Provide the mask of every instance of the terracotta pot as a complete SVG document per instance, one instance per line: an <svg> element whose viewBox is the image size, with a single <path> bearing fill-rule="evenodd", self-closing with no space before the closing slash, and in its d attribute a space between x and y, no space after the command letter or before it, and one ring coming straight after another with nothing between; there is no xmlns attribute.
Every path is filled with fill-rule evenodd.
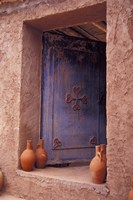
<svg viewBox="0 0 133 200"><path fill-rule="evenodd" d="M44 140L42 139L40 139L40 143L37 145L36 152L36 167L39 168L44 168L48 159L48 156L45 148L44 147Z"/></svg>
<svg viewBox="0 0 133 200"><path fill-rule="evenodd" d="M32 142L31 140L27 140L27 144L26 151L25 149L21 155L20 160L22 169L25 171L32 171L34 166L35 162L36 159L35 154L32 148Z"/></svg>
<svg viewBox="0 0 133 200"><path fill-rule="evenodd" d="M128 200L133 200L133 177L131 180L131 189L128 195Z"/></svg>
<svg viewBox="0 0 133 200"><path fill-rule="evenodd" d="M102 150L101 149L100 146L96 146L95 148L96 150L96 154L94 158L92 160L90 164L90 173L92 182L95 183L100 184L105 182L106 175L107 171L106 168L106 164L105 155L101 155L104 153L100 151Z"/></svg>
<svg viewBox="0 0 133 200"><path fill-rule="evenodd" d="M1 170L0 171L0 191L2 189L3 185L3 174Z"/></svg>

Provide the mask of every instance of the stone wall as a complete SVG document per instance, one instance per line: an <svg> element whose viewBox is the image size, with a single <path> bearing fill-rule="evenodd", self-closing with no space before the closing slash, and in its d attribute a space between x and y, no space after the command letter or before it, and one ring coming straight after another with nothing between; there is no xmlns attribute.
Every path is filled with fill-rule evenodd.
<svg viewBox="0 0 133 200"><path fill-rule="evenodd" d="M34 4L35 1L27 1L11 4L2 4L0 8L0 26L0 58L1 62L0 69L1 70L0 77L0 144L1 148L0 153L0 166L4 174L5 185L6 191L12 194L29 199L44 199L46 196L48 200L57 199L73 200L75 199L102 200L106 199L111 200L126 200L129 189L130 179L133 174L132 168L133 164L132 158L133 128L132 124L133 118L133 75L132 60L133 54L132 50L133 46L132 20L132 4L131 0L119 1L112 0L107 2L107 95L107 137L108 147L107 151L108 157L108 174L107 183L111 193L106 197L95 192L84 186L55 180L47 179L35 176L21 176L17 170L19 166L19 154L23 151L27 136L34 140L33 146L35 146L39 137L39 131L40 93L41 59L41 37L43 28L54 28L56 21L59 27L71 25L75 25L80 20L101 20L104 14L100 12L105 5L103 0L81 0L74 0L42 1L40 3Z"/></svg>

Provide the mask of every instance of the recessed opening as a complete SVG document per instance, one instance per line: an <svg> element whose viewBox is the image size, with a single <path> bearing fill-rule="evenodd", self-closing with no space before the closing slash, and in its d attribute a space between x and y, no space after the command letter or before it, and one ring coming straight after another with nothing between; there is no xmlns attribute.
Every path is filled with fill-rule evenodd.
<svg viewBox="0 0 133 200"><path fill-rule="evenodd" d="M59 166L68 166L74 163L82 163L86 164L86 162L91 160L95 153L95 145L102 144L106 144L106 21L101 21L99 22L89 22L76 26L53 30L45 32L43 34L42 76L42 85L41 116L41 128L40 135L45 141L46 148L49 156L48 164Z"/></svg>
<svg viewBox="0 0 133 200"><path fill-rule="evenodd" d="M106 143L106 18L106 4L102 3L96 5L73 11L47 16L43 18L25 22L23 29L23 47L22 68L21 101L20 132L20 146L19 144L20 154L25 149L26 139L32 139L34 151L40 137L44 138L49 157L47 165L58 167L70 166L70 168L65 167L71 175L72 170L77 168L77 173L82 176L79 172L79 167L84 168L84 176L87 171L88 167L82 165L88 165L95 152L95 144ZM35 174L45 174L46 167L44 170L35 170ZM61 177L64 172L64 168L57 174ZM49 175L51 168L47 167ZM59 170L55 168L55 171Z"/></svg>

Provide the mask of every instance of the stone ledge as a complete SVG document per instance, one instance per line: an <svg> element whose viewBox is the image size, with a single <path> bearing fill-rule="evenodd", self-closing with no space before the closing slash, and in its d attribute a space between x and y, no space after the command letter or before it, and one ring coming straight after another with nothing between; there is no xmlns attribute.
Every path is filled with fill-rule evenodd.
<svg viewBox="0 0 133 200"><path fill-rule="evenodd" d="M4 193L6 194L1 194L0 196L0 200L26 200L21 198L20 198Z"/></svg>
<svg viewBox="0 0 133 200"><path fill-rule="evenodd" d="M109 190L106 183L102 184L95 184L91 183L90 178L88 167L88 166L79 166L77 167L67 167L61 168L47 167L44 169L34 169L34 170L30 172L26 172L22 170L17 169L17 175L22 176L20 177L32 178L38 181L48 183L52 182L54 184L63 184L70 187L73 186L80 190L82 189L86 189L97 193L98 194L102 194L100 195L106 196L109 194Z"/></svg>

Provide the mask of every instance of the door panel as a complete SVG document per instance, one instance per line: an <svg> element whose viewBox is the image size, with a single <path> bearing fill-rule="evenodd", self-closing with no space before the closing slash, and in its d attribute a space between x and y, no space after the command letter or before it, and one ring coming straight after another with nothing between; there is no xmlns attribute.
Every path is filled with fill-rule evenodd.
<svg viewBox="0 0 133 200"><path fill-rule="evenodd" d="M102 124L106 113L99 114L100 108L99 98L101 98L99 92L100 90L105 97L105 87L99 88L105 84L99 82L105 82L104 78L101 78L101 69L105 70L105 67L101 67L101 58L100 54L101 50L105 50L101 43L87 41L71 37L63 36L55 34L45 33L44 36L43 63L42 90L42 113L41 132L42 136L45 140L50 162L57 163L76 160L91 159L94 154L94 148L95 144L100 142L105 143L105 131L100 137L100 120ZM98 119L101 116L103 120Z"/></svg>

